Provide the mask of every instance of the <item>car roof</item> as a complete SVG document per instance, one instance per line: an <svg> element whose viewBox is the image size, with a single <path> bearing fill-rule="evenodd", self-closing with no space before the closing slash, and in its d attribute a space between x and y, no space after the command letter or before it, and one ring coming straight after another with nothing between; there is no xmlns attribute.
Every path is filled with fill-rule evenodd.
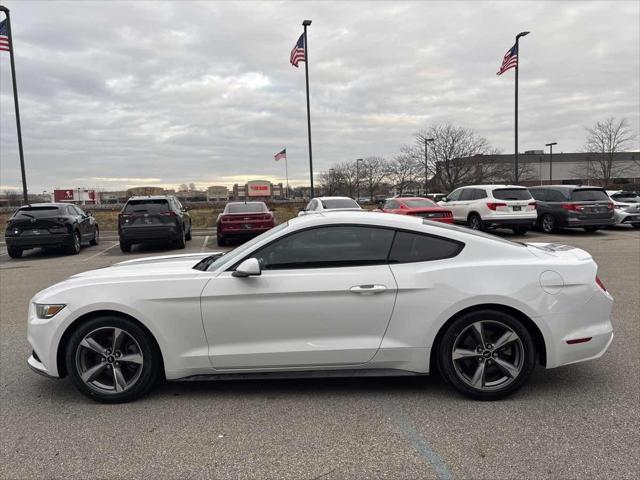
<svg viewBox="0 0 640 480"><path fill-rule="evenodd" d="M601 186L578 185L571 185L563 184L561 185L551 185L533 186L529 188L536 189L547 188L567 190L586 189L593 189L604 190Z"/></svg>
<svg viewBox="0 0 640 480"><path fill-rule="evenodd" d="M433 200L426 197L413 196L411 197L400 197L388 199L391 200L401 201L414 200L427 200L431 202L433 202Z"/></svg>
<svg viewBox="0 0 640 480"><path fill-rule="evenodd" d="M488 188L492 189L503 188L516 188L527 189L528 187L522 185L500 184L487 184L483 185L469 185L461 187L459 188Z"/></svg>
<svg viewBox="0 0 640 480"><path fill-rule="evenodd" d="M355 201L355 200L349 197L343 196L323 196L321 197L313 197L316 199L321 201L324 200L328 200L332 199L337 200L350 200Z"/></svg>
<svg viewBox="0 0 640 480"><path fill-rule="evenodd" d="M229 205L248 204L256 204L265 205L265 202L261 201L236 201L234 202L229 202L225 205Z"/></svg>
<svg viewBox="0 0 640 480"><path fill-rule="evenodd" d="M61 202L55 203L50 202L46 203L32 203L27 205L23 205L18 208L20 209L34 207L61 207L67 205L72 205L72 203L65 203Z"/></svg>

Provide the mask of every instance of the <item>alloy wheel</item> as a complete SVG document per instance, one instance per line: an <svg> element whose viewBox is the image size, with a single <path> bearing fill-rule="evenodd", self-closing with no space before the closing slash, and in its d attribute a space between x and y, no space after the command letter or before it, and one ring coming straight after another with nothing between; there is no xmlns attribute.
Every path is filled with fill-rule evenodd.
<svg viewBox="0 0 640 480"><path fill-rule="evenodd" d="M470 225L471 229L476 230L481 230L481 218L476 215L472 215L470 219Z"/></svg>
<svg viewBox="0 0 640 480"><path fill-rule="evenodd" d="M555 227L555 222L553 217L549 215L545 215L542 219L542 230L546 233L551 233L554 231Z"/></svg>
<svg viewBox="0 0 640 480"><path fill-rule="evenodd" d="M74 250L75 252L79 252L81 248L81 242L79 233L75 233L77 234L74 234L74 246L73 244Z"/></svg>
<svg viewBox="0 0 640 480"><path fill-rule="evenodd" d="M503 323L495 320L482 320L470 324L459 333L454 342L451 354L456 375L466 384L475 389L485 391L500 390L512 383L519 375L523 368L525 359L523 343L515 331Z"/></svg>
<svg viewBox="0 0 640 480"><path fill-rule="evenodd" d="M102 327L92 331L85 336L79 344L75 356L75 360L77 372L82 381L91 389L102 394L119 394L132 388L139 381L143 368L143 355L140 346L133 336L125 330L117 327Z"/></svg>

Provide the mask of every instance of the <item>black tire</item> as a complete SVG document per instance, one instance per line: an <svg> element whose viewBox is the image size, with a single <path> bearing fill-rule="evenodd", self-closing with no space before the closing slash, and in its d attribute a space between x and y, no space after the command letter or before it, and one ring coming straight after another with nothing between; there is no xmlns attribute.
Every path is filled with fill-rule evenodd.
<svg viewBox="0 0 640 480"><path fill-rule="evenodd" d="M475 230L483 231L484 227L483 222L480 216L476 213L473 213L468 216L467 222L467 226L472 229Z"/></svg>
<svg viewBox="0 0 640 480"><path fill-rule="evenodd" d="M528 226L517 226L512 229L515 234L522 235L526 234L528 232L529 228Z"/></svg>
<svg viewBox="0 0 640 480"><path fill-rule="evenodd" d="M640 223L633 223L631 224L634 229L639 229L640 227Z"/></svg>
<svg viewBox="0 0 640 480"><path fill-rule="evenodd" d="M596 226L588 226L583 229L587 232L592 233L598 231L600 227Z"/></svg>
<svg viewBox="0 0 640 480"><path fill-rule="evenodd" d="M90 245L95 246L99 244L99 228L96 226L94 233L93 239L90 241Z"/></svg>
<svg viewBox="0 0 640 480"><path fill-rule="evenodd" d="M131 244L122 240L120 240L119 244L120 248L123 253L127 253L131 251Z"/></svg>
<svg viewBox="0 0 640 480"><path fill-rule="evenodd" d="M483 310L462 315L450 324L438 343L437 350L437 361L439 371L444 379L461 393L471 398L479 400L496 400L508 396L524 385L534 370L536 361L536 355L535 344L531 334L520 320L504 312L493 310ZM481 353L477 350L469 350L478 355L460 358L454 366L453 353L454 345L471 327L481 321L489 327L484 327L484 345L491 346L490 341L496 341L499 333L493 333L492 329L498 332L500 325L517 334L518 340L492 352L488 347ZM484 385L485 377L482 377L482 388L476 388L471 386L460 371L466 365L472 372L476 361L479 368L480 364L486 362L482 368L488 378L494 375L504 375L504 387L495 379L496 385ZM509 349L519 352L517 356L518 372L515 376L506 374L497 364L496 359L503 360L502 356ZM489 350L489 356L485 355Z"/></svg>
<svg viewBox="0 0 640 480"><path fill-rule="evenodd" d="M9 257L14 259L21 258L23 253L23 249L18 247L8 247L7 250Z"/></svg>
<svg viewBox="0 0 640 480"><path fill-rule="evenodd" d="M217 242L218 246L226 246L227 244L227 239L226 239L222 236L221 235L217 235Z"/></svg>
<svg viewBox="0 0 640 480"><path fill-rule="evenodd" d="M146 331L133 321L122 317L106 315L91 319L81 324L72 334L68 341L65 353L65 362L68 375L73 384L83 395L102 403L121 403L135 400L145 394L158 381L161 376L162 363L160 354L154 341ZM97 346L109 347L109 331L115 328L125 332L127 344L130 349L121 355L139 354L142 358L142 364L121 361L118 368L115 356L116 352L99 354L80 345L84 338L94 332L105 332ZM83 354L93 359L97 366L100 362L105 365L100 375L90 383L83 381L79 369L83 368L81 359ZM136 370L136 374L129 377L131 384L126 386L122 392L115 391L115 378L113 372L117 369L124 373L128 372L132 369ZM113 384L114 390L107 390L101 386L108 386L109 381ZM100 381L100 386L92 383ZM100 356L104 361L97 361Z"/></svg>
<svg viewBox="0 0 640 480"><path fill-rule="evenodd" d="M190 222L189 228L186 234L185 239L187 241L193 240L192 239L192 225Z"/></svg>
<svg viewBox="0 0 640 480"><path fill-rule="evenodd" d="M175 240L176 247L179 249L184 249L186 246L186 234L183 228L181 230Z"/></svg>
<svg viewBox="0 0 640 480"><path fill-rule="evenodd" d="M81 237L79 232L78 231L74 231L73 236L72 234L71 244L67 246L67 252L72 255L76 255L80 253L81 247Z"/></svg>
<svg viewBox="0 0 640 480"><path fill-rule="evenodd" d="M540 229L545 233L555 233L557 230L557 222L554 216L550 214L546 213L540 219Z"/></svg>

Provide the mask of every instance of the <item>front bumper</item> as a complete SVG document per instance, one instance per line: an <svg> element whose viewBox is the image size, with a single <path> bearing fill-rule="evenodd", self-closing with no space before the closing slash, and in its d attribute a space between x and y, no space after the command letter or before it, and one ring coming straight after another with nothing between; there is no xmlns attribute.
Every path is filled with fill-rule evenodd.
<svg viewBox="0 0 640 480"><path fill-rule="evenodd" d="M23 234L16 236L5 236L6 246L26 249L43 247L67 245L71 243L71 235L67 233L63 234L35 235L27 235Z"/></svg>
<svg viewBox="0 0 640 480"><path fill-rule="evenodd" d="M40 361L35 358L34 353L28 358L27 363L28 367L34 372L47 378L59 379L60 377L49 374L44 365Z"/></svg>
<svg viewBox="0 0 640 480"><path fill-rule="evenodd" d="M58 346L65 328L70 324L72 320L71 311L68 305L52 318L48 319L40 319L37 317L34 304L30 302L28 311L27 332L27 338L32 350L32 354L27 361L29 368L37 373L48 377L59 378L61 373L58 371L57 356Z"/></svg>

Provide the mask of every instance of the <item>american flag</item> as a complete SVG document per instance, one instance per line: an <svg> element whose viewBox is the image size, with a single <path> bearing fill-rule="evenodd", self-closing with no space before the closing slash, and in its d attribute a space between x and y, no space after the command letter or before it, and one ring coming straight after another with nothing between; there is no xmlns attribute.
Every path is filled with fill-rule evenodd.
<svg viewBox="0 0 640 480"><path fill-rule="evenodd" d="M1 22L0 23L0 51L9 51L10 47L8 33L7 21L6 19Z"/></svg>
<svg viewBox="0 0 640 480"><path fill-rule="evenodd" d="M278 161L284 158L285 160L286 158L286 148L283 149L283 150L274 155L275 162L276 161Z"/></svg>
<svg viewBox="0 0 640 480"><path fill-rule="evenodd" d="M290 63L297 68L300 61L305 61L305 54L304 37L303 33L299 38L296 44L292 50L290 57Z"/></svg>
<svg viewBox="0 0 640 480"><path fill-rule="evenodd" d="M497 73L498 76L510 69L518 66L518 50L517 45L514 45L505 55L500 69Z"/></svg>

